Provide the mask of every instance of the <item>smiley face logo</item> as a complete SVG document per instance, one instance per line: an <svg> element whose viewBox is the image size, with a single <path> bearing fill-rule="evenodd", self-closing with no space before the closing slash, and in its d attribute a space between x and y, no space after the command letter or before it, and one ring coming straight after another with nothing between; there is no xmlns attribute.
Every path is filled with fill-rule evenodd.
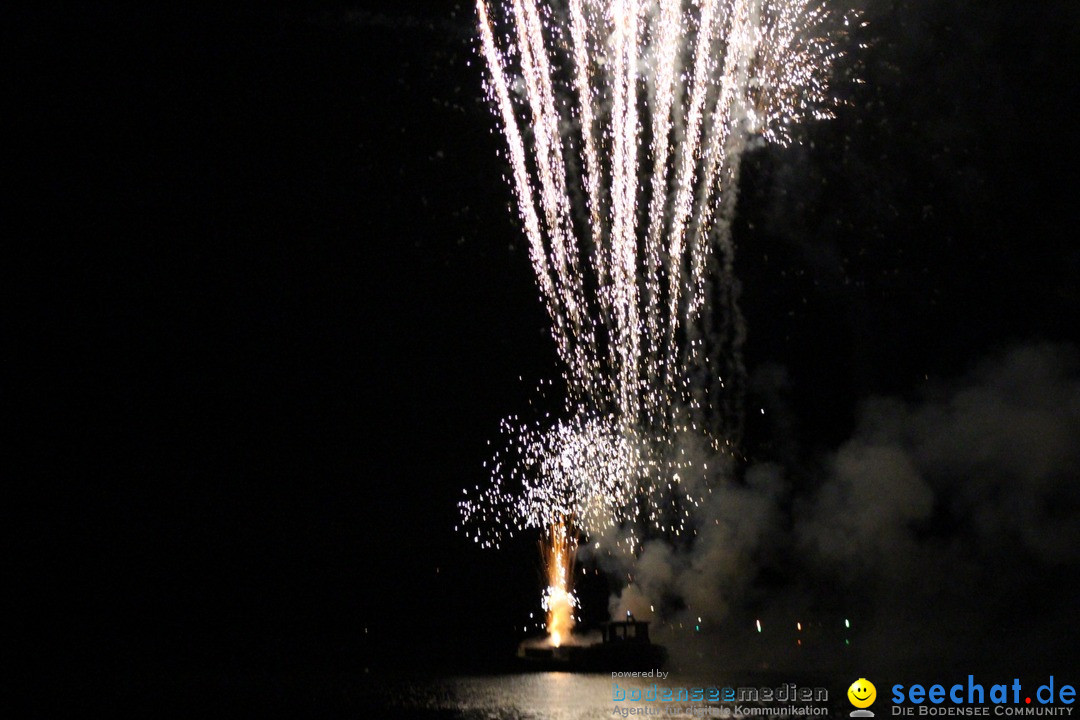
<svg viewBox="0 0 1080 720"><path fill-rule="evenodd" d="M852 705L857 708L866 708L873 704L876 698L876 688L872 683L864 678L861 678L852 683L847 692L848 698Z"/></svg>

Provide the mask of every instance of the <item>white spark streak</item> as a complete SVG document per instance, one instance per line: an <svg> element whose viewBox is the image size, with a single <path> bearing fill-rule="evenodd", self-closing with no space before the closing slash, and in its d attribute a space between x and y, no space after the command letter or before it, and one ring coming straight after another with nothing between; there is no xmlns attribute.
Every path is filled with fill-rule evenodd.
<svg viewBox="0 0 1080 720"><path fill-rule="evenodd" d="M628 520L644 498L646 515L661 532L683 532L685 524L661 506L699 501L682 489L687 467L672 448L675 435L691 432L712 437L703 415L720 394L738 392L738 378L722 378L705 347L713 316L710 300L721 303L730 352L737 355L744 334L732 291L733 247L729 232L742 154L752 133L782 145L792 141L792 128L803 119L831 117L828 80L841 53L834 42L842 24L817 0L478 0L481 51L489 71L488 90L506 141L513 185L538 286L548 312L568 391L567 418L545 427L505 423L503 430L514 437L514 457L496 457L490 488L461 504L464 518L504 528L545 528L567 516L587 534ZM710 378L714 388L692 388L694 374ZM723 290L710 299L711 279ZM497 532L481 542L497 544ZM720 265L709 262L719 248Z"/></svg>

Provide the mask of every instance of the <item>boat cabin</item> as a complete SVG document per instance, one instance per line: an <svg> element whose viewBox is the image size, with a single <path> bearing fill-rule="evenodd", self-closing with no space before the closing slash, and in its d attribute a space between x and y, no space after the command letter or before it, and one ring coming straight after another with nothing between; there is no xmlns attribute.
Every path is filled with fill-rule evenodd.
<svg viewBox="0 0 1080 720"><path fill-rule="evenodd" d="M637 643L646 644L650 643L648 630L649 622L636 620L631 617L625 621L614 621L607 623L603 626L603 643L607 644L620 643Z"/></svg>

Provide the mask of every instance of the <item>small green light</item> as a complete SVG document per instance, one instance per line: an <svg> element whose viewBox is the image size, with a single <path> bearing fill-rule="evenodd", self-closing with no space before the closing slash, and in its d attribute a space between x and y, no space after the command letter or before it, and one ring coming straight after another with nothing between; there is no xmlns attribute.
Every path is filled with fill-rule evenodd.
<svg viewBox="0 0 1080 720"><path fill-rule="evenodd" d="M850 645L850 643L849 639L845 638L845 645Z"/></svg>
<svg viewBox="0 0 1080 720"><path fill-rule="evenodd" d="M695 630L698 632L700 632L700 625L695 625Z"/></svg>

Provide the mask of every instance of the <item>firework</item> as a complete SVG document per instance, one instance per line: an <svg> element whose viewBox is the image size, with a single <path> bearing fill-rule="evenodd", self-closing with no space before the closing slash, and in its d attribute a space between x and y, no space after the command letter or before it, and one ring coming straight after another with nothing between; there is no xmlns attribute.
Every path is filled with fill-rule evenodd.
<svg viewBox="0 0 1080 720"><path fill-rule="evenodd" d="M636 434L613 423L612 419L580 414L566 420L558 420L550 426L518 424L514 419L504 420L501 427L505 445L499 448L491 462L492 483L471 497L467 493L460 505L466 519L473 520L475 541L486 547L497 547L503 535L526 529L546 529L573 517L575 529L588 534L599 533L621 521L636 495L638 479L646 473L649 462L645 454L649 446Z"/></svg>
<svg viewBox="0 0 1080 720"><path fill-rule="evenodd" d="M570 633L574 625L573 611L577 606L577 599L573 592L573 570L577 547L577 540L570 522L564 519L551 525L546 540L541 540L540 549L546 570L548 585L543 595L542 606L547 614L547 629L553 645L557 647L570 637Z"/></svg>
<svg viewBox="0 0 1080 720"><path fill-rule="evenodd" d="M743 322L738 309L730 226L742 154L752 136L786 145L799 121L832 115L827 81L840 54L835 40L851 21L812 0L492 0L477 0L480 50L488 70L487 90L505 138L511 178L540 295L547 310L567 389L564 417L542 425L505 421L502 430L509 440L492 461L490 486L467 495L460 505L467 530L478 543L497 548L503 533L529 528L548 532L554 548L557 527L563 539L623 528L629 553L638 545L636 526L675 536L687 530L686 514L707 492L708 467L691 459L687 446L705 446L717 453L738 442L741 424ZM569 589L549 580L549 601ZM547 550L547 568L562 567Z"/></svg>
<svg viewBox="0 0 1080 720"><path fill-rule="evenodd" d="M752 133L780 143L790 142L792 126L804 118L831 115L826 81L839 54L830 38L830 28L844 25L810 0L659 0L577 0L541 5L533 0L511 0L498 4L478 0L481 49L489 70L488 89L507 141L512 179L538 285L549 316L573 402L603 412L615 412L624 422L667 432L679 420L672 411L678 405L706 413L706 403L691 396L687 383L693 369L708 362L699 322L713 282L730 286L732 248L727 230L740 156ZM732 329L726 352L737 355L742 338Z"/></svg>

